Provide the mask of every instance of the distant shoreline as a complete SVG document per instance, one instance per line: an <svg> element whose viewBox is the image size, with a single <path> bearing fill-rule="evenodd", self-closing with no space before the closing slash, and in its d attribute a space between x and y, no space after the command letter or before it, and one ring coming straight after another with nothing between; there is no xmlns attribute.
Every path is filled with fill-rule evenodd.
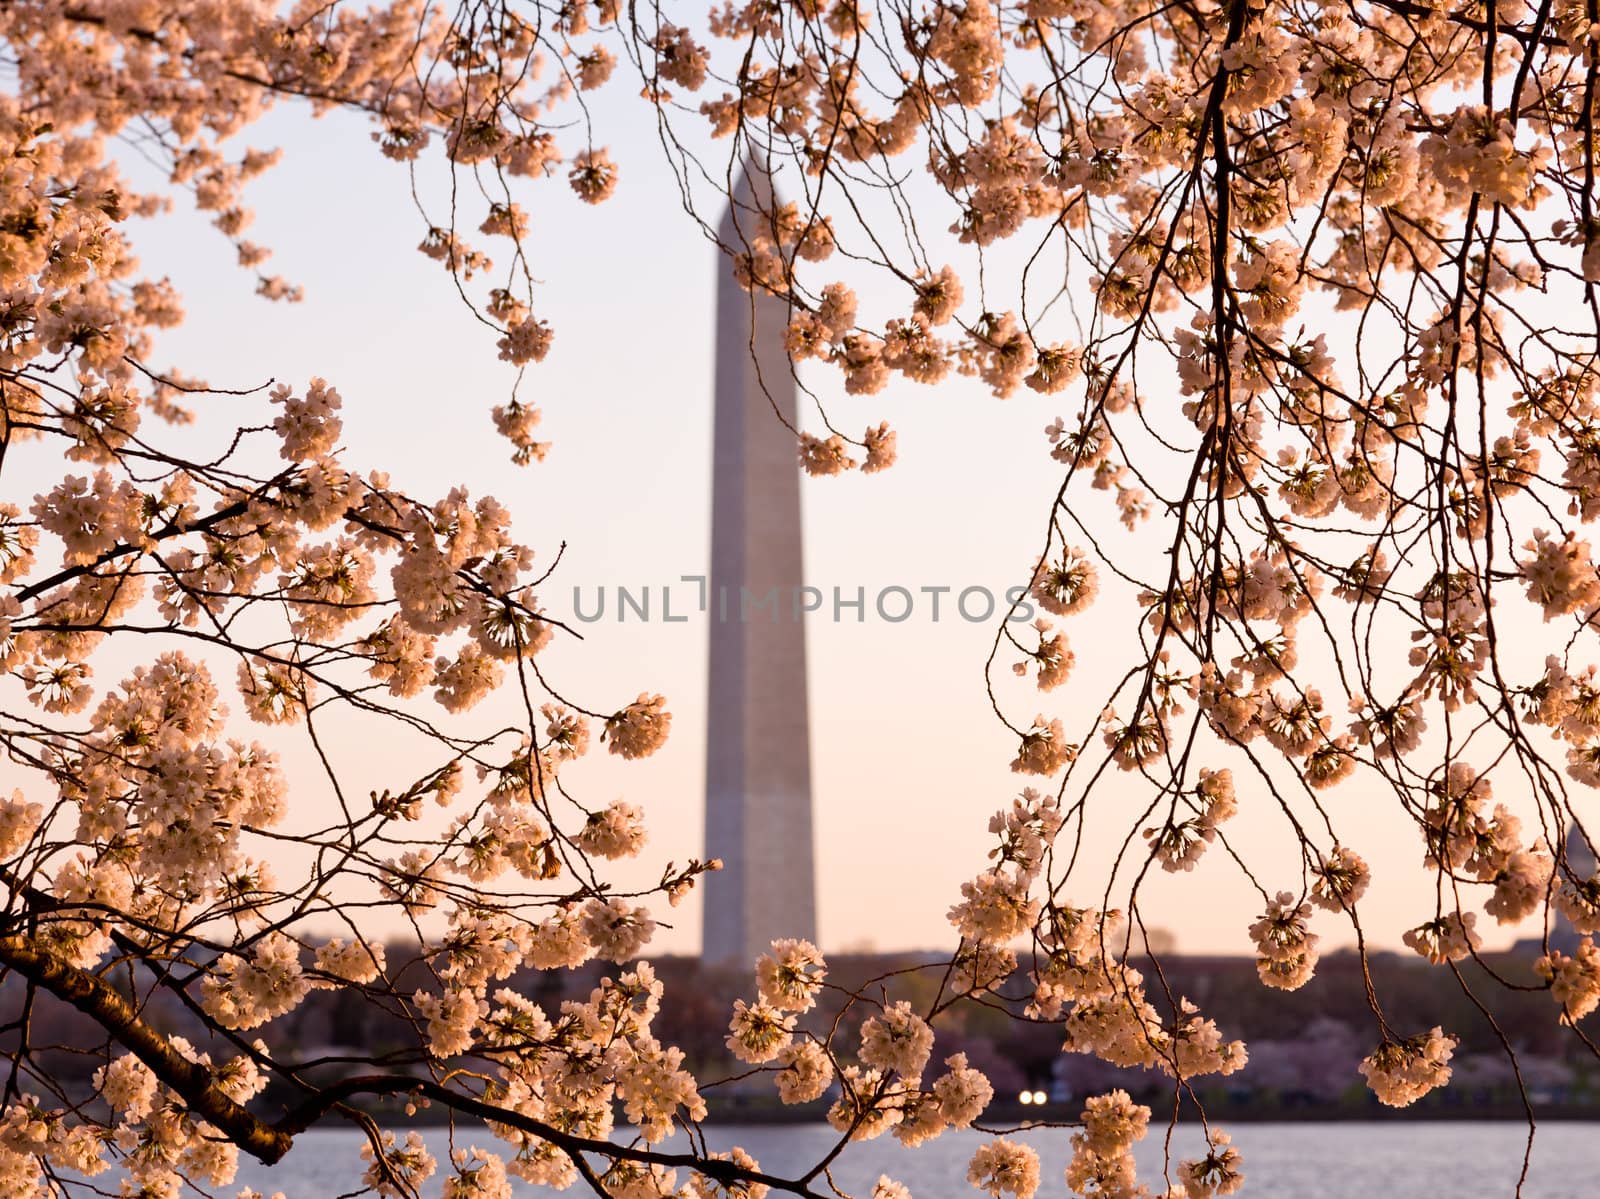
<svg viewBox="0 0 1600 1199"><path fill-rule="evenodd" d="M1527 1111L1518 1104L1446 1105L1397 1108L1326 1105L1289 1105L1278 1107L1206 1103L1205 1116L1208 1121L1226 1123L1363 1123L1437 1122L1442 1123L1501 1122L1526 1123ZM1043 1114L1036 1108L1017 1105L991 1106L980 1122L987 1127L1025 1127L1035 1124L1042 1126L1076 1122L1083 1102L1079 1101L1050 1105ZM770 1125L823 1123L821 1112L798 1115L730 1105L711 1104L707 1123ZM1587 1122L1600 1123L1600 1106L1571 1104L1534 1105L1535 1121ZM1152 1102L1151 1129L1170 1122L1170 1108L1163 1111ZM1180 1114L1178 1124L1199 1123L1199 1115L1191 1105Z"/></svg>
<svg viewBox="0 0 1600 1199"><path fill-rule="evenodd" d="M1527 1111L1516 1103L1415 1105L1403 1108L1297 1104L1279 1105L1206 1103L1205 1118L1213 1123L1258 1124L1366 1123L1373 1124L1422 1123L1527 1123ZM802 1108L711 1101L705 1125L712 1127L765 1126L812 1126L824 1124L824 1105L806 1105ZM1012 1103L991 1105L981 1122L986 1129L1043 1128L1077 1122L1082 1100L1047 1105L1047 1111ZM401 1107L374 1106L363 1110L392 1127L440 1127L448 1123L449 1113L441 1108L422 1109L407 1117ZM1600 1123L1600 1105L1566 1104L1534 1104L1535 1122ZM1170 1122L1170 1108L1162 1111L1153 1101L1150 1125L1153 1130ZM1199 1116L1191 1104L1179 1115L1179 1125L1199 1124ZM335 1127L344 1122L330 1114L318 1126Z"/></svg>

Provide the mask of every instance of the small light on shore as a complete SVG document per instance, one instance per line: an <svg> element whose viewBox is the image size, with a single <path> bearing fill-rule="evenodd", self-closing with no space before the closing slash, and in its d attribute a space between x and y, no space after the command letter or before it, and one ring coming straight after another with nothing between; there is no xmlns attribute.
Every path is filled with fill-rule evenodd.
<svg viewBox="0 0 1600 1199"><path fill-rule="evenodd" d="M1042 1090L1036 1090L1031 1093L1031 1102L1036 1105L1042 1105L1046 1103L1048 1099L1047 1093Z"/></svg>
<svg viewBox="0 0 1600 1199"><path fill-rule="evenodd" d="M1018 1095L1019 1101L1024 1105L1028 1105L1034 1103L1034 1093L1030 1091L1023 1091Z"/></svg>

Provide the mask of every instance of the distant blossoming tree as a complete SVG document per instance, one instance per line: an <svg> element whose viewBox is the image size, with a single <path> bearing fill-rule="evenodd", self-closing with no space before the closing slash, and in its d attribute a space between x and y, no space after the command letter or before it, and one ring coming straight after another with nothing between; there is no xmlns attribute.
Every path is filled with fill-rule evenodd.
<svg viewBox="0 0 1600 1199"><path fill-rule="evenodd" d="M981 1122L993 1092L962 1055L935 1054L940 1013L965 996L1059 1028L1068 1051L1165 1072L1178 1102L1246 1058L1208 1016L1130 964L1147 870L1191 871L1244 808L1292 827L1299 857L1249 865L1263 914L1248 930L1264 985L1292 991L1315 975L1319 923L1359 922L1369 874L1340 792L1387 796L1414 825L1437 898L1405 943L1448 970L1477 952L1479 915L1536 929L1552 1016L1574 1027L1600 1003L1600 882L1567 858L1575 794L1600 785L1599 579L1585 528L1600 512L1600 220L1594 211L1599 18L1592 0L1191 0L733 1L701 17L608 0L402 0L369 8L319 0L15 0L0 6L7 86L0 102L0 611L0 968L28 997L4 1038L0 1173L7 1194L28 1195L112 1168L146 1195L231 1183L239 1150L271 1163L323 1116L367 1131L366 1186L404 1196L443 1170L447 1196L505 1196L508 1175L615 1196L821 1194L825 1169L778 1179L749 1157L660 1144L707 1114L699 1084L650 1030L662 988L645 962L653 901L677 899L706 867L669 868L648 894L619 894L598 867L641 851L640 808L589 805L563 783L570 762L597 748L635 759L661 745L671 721L660 695L593 709L557 694L536 655L562 629L536 603L537 566L492 498L404 496L340 443L339 393L320 379L274 389L212 457L186 457L168 426L219 421L205 384L153 364L156 331L182 319L172 286L138 272L124 223L179 198L210 214L249 272L268 256L246 238L245 184L275 160L231 140L275 103L368 113L382 155L457 178L449 212L425 214L422 241L518 368L547 355L527 209L552 179L599 205L625 177L583 114L621 62L658 114L664 148L693 207L724 203L743 160L782 179L793 200L744 214L755 235L724 247L745 286L786 301L791 359L837 368L850 395L969 374L1002 398L1022 387L1061 398L1044 446L1062 472L1036 557L1017 568L1050 618L1023 642L1001 621L992 659L1078 700L1060 715L1018 716L996 683L996 712L1018 739L1013 769L1039 780L991 821L994 847L949 914L960 939L931 1005L847 995L869 1013L852 1044L801 1021L831 983L813 945L777 942L731 1015L728 1045L790 1104L836 1095L828 1118L844 1140L891 1134L909 1146ZM319 989L335 989L405 1021L410 1045L323 1084L256 1036ZM1142 1195L1130 1151L1152 1114L1118 1091L1087 1101L1065 1182L1084 1196ZM1385 1103L1408 1104L1450 1078L1451 1033L1411 1026L1372 992L1373 1047L1360 1070ZM1114 693L1087 695L1059 621L1083 611L1113 578L1142 604ZM378 1128L357 1101L403 1095L486 1125L503 1147L442 1161ZM343 720L381 721L429 764L398 791L343 777L325 743ZM46 994L94 1022L86 1094L41 1066L28 1012ZM1086 896L1075 840L1113 780L1127 835L1110 892ZM891 466L895 434L881 423L854 439L828 428L796 443L813 474ZM521 969L562 970L599 957L622 968L584 999L550 1012L503 983ZM1198 1199L1239 1189L1242 1165L1226 1134L1208 1127L1205 1154L1168 1170L1169 1195ZM997 1136L970 1158L975 1188L1025 1199L1041 1184L1033 1149ZM307 814L251 721L303 737L331 803ZM428 985L404 989L370 929L382 917L414 920ZM491 413L520 462L540 458L535 408L512 397ZM205 1046L168 1034L146 1014L158 995L180 1004L214 1034ZM158 164L167 185L140 194L118 168L126 144ZM509 728L458 715L499 687L518 699ZM67 463L33 495L12 493L59 457ZM298 299L290 281L259 275L265 298ZM1553 910L1576 935L1550 944ZM1121 523L1092 517L1104 491ZM293 1102L251 1102L270 1083Z"/></svg>

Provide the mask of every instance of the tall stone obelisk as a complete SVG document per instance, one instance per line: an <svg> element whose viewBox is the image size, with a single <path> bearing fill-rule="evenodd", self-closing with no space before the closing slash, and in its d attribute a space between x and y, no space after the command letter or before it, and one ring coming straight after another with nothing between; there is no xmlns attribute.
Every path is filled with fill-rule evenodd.
<svg viewBox="0 0 1600 1199"><path fill-rule="evenodd" d="M704 880L703 960L710 964L748 966L778 937L816 938L805 639L796 601L803 579L798 457L795 433L796 392L784 341L787 306L773 296L745 291L732 277L725 257L718 256L711 572L707 606L709 621L706 848L724 867ZM770 228L770 182L761 167L747 164L719 230L721 245L740 251Z"/></svg>
<svg viewBox="0 0 1600 1199"><path fill-rule="evenodd" d="M1587 839L1575 821L1569 824L1563 847L1566 866L1576 880L1582 882L1593 878L1600 867ZM1566 915L1558 910L1549 937L1551 949L1571 955L1577 952L1581 936ZM1564 879L1564 874L1557 881Z"/></svg>

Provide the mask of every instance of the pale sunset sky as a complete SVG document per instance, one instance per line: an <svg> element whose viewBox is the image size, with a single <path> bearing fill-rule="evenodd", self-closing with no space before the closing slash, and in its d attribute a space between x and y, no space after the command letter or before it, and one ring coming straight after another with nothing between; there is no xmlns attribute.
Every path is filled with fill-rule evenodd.
<svg viewBox="0 0 1600 1199"><path fill-rule="evenodd" d="M261 302L220 236L184 208L133 230L148 271L169 272L185 298L187 321L159 339L155 358L230 388L324 376L344 395L346 466L384 470L414 495L435 497L459 482L512 508L518 533L547 565L565 540L565 559L539 598L553 615L569 620L577 587L592 610L596 589L673 586L674 610L689 610L709 558L713 285L722 263L681 207L646 108L623 73L593 100L597 141L609 144L622 172L615 199L594 209L578 203L561 178L517 182L517 200L531 213L538 313L555 327L554 349L523 383L555 448L543 464L517 469L490 425L489 408L504 401L515 375L495 357L494 334L471 319L442 268L414 250L426 229L410 202L405 169L380 157L363 121L284 108L237 145L282 146L285 159L248 191L259 218L249 237L277 251L268 268L306 287L300 306ZM804 482L805 563L813 586L869 595L866 621L820 613L807 626L820 931L823 948L936 948L955 944L944 915L964 881L986 865L988 817L1029 781L1008 771L1016 740L990 714L981 670L995 627L950 618L950 595L938 623L924 603L902 624L878 619L869 600L882 586L1004 589L1026 580L1060 474L1042 430L1078 401L1023 391L1003 402L965 378L929 390L898 379L880 396L847 397L833 372L802 374L852 435L885 418L899 430L900 463L887 473ZM614 710L643 689L667 695L675 721L666 749L639 763L593 753L564 777L591 804L622 796L646 809L650 836L637 879L702 852L706 620L617 624L610 602L604 622L579 625L587 642L561 637L539 659L549 678L588 708ZM1363 908L1370 940L1384 947L1434 912L1415 831L1392 815L1394 800L1353 782L1330 794L1328 805L1375 875ZM1001 657L995 677L1013 716L1055 715L1080 738L1124 668L1132 631L1127 592L1110 587L1090 612L1063 624L1078 658L1070 684L1036 699ZM1216 848L1191 876L1151 875L1142 894L1147 923L1172 929L1183 950L1245 952L1260 896ZM1268 890L1299 889L1300 873L1277 806L1255 792L1239 760L1241 812L1230 832ZM1067 893L1075 904L1099 904L1102 869L1145 800L1136 782L1109 777L1089 814L1085 880ZM386 736L351 735L340 749L356 793L405 783L406 746ZM694 952L700 936L697 896L662 918L655 951ZM230 406L262 403L218 397L198 402L202 426L231 428ZM1088 525L1116 533L1110 496L1092 492L1080 514ZM1327 947L1349 942L1349 930L1324 915L1315 924ZM1489 948L1511 939L1483 920ZM815 410L802 398L802 424L819 429ZM318 803L312 779L298 795ZM1143 546L1168 534L1147 528Z"/></svg>

